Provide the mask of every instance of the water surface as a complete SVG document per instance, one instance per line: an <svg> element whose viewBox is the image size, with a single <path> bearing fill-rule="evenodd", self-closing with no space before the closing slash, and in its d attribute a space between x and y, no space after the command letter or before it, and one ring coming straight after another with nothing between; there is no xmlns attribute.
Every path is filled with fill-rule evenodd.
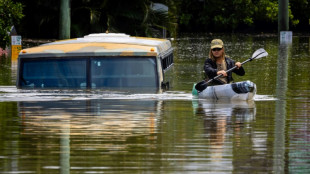
<svg viewBox="0 0 310 174"><path fill-rule="evenodd" d="M171 90L158 94L135 94L113 93L101 91L62 91L19 90L14 87L16 76L16 64L11 62L9 58L2 56L0 62L0 173L250 173L309 173L310 154L309 149L310 82L309 78L310 56L309 37L294 36L292 45L279 44L276 36L217 35L182 35L173 42L175 50L175 65L170 74L173 78ZM258 94L253 102L208 101L195 99L190 95L193 84L203 79L202 67L210 46L210 41L214 38L221 38L224 42L227 54L237 61L243 61L250 57L258 48L263 48L269 53L268 57L253 61L244 65L247 74L242 77L234 76L235 81L250 80L257 84Z"/></svg>

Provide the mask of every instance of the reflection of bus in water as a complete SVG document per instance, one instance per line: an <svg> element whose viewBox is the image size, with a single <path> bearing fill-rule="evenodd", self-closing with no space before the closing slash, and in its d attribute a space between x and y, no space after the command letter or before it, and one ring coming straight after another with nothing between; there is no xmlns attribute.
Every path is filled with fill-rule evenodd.
<svg viewBox="0 0 310 174"><path fill-rule="evenodd" d="M55 136L60 135L64 131L71 135L73 139L77 136L86 136L90 138L99 138L103 141L118 140L126 140L127 138L154 134L157 125L156 121L160 110L161 102L157 101L142 101L120 100L110 100L82 100L74 101L70 100L54 101L21 102L19 102L19 114L22 118L23 132L26 135L33 135L34 133L38 136Z"/></svg>
<svg viewBox="0 0 310 174"><path fill-rule="evenodd" d="M30 168L26 171L31 171L33 166L39 171L45 171L42 173L55 173L55 168L45 168L54 163L62 173L70 173L70 171L79 171L79 173L94 171L99 171L95 168L100 165L108 167L99 170L124 170L124 164L119 164L126 156L135 161L134 154L138 154L137 150L139 147L141 154L147 150L156 150L157 132L158 127L157 123L160 115L162 101L151 101L113 100L99 100L80 100L74 101L70 100L54 101L42 101L20 102L18 104L22 127L20 138L23 143L24 154L21 156L31 160L21 160L15 163L19 166ZM38 162L36 157L41 155L47 158ZM144 159L139 161L143 163ZM147 145L147 148L143 148Z"/></svg>
<svg viewBox="0 0 310 174"><path fill-rule="evenodd" d="M169 81L165 78L164 74L173 64L173 51L170 41L163 39L133 37L123 34L103 34L92 34L79 38L54 42L35 47L22 50L19 56L17 84L17 88L56 89L113 89L150 88L158 90L169 87Z"/></svg>

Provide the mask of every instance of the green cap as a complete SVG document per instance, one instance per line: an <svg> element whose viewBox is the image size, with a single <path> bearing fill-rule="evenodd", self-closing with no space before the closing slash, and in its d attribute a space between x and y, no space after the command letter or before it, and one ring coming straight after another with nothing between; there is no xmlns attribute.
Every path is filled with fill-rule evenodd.
<svg viewBox="0 0 310 174"><path fill-rule="evenodd" d="M222 40L218 39L215 39L211 41L211 49L216 48L223 48L224 45Z"/></svg>

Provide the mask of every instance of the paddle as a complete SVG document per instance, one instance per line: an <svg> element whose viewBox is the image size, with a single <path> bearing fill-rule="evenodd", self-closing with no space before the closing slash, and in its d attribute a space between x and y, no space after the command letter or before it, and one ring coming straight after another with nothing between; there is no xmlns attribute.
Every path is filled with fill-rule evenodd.
<svg viewBox="0 0 310 174"><path fill-rule="evenodd" d="M257 50L253 53L252 57L241 63L242 66L244 64L255 59L257 59L268 56L268 53L262 48L261 48ZM206 80L200 82L195 85L195 89L199 92L200 92L207 88L209 83L221 77L222 75L223 77L223 74L219 74L221 75L216 76L213 78L207 81L204 81ZM230 72L237 68L237 66L234 66L234 67L226 71L226 73Z"/></svg>

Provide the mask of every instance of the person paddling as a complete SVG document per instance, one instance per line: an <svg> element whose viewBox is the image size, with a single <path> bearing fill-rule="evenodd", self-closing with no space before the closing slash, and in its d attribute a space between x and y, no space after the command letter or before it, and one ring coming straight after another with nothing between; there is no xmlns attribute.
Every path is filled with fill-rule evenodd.
<svg viewBox="0 0 310 174"><path fill-rule="evenodd" d="M233 82L232 73L233 72L237 74L238 75L242 76L246 73L245 72L240 62L236 62L232 59L226 56L225 53L224 44L222 40L218 39L215 39L211 41L211 46L209 54L209 58L206 59L204 65L204 69L206 77L206 81L213 78L218 75L222 74L223 75L219 78L214 80L211 85L216 85L232 83ZM227 72L225 71L235 66L237 66L237 68L230 72L226 73Z"/></svg>

